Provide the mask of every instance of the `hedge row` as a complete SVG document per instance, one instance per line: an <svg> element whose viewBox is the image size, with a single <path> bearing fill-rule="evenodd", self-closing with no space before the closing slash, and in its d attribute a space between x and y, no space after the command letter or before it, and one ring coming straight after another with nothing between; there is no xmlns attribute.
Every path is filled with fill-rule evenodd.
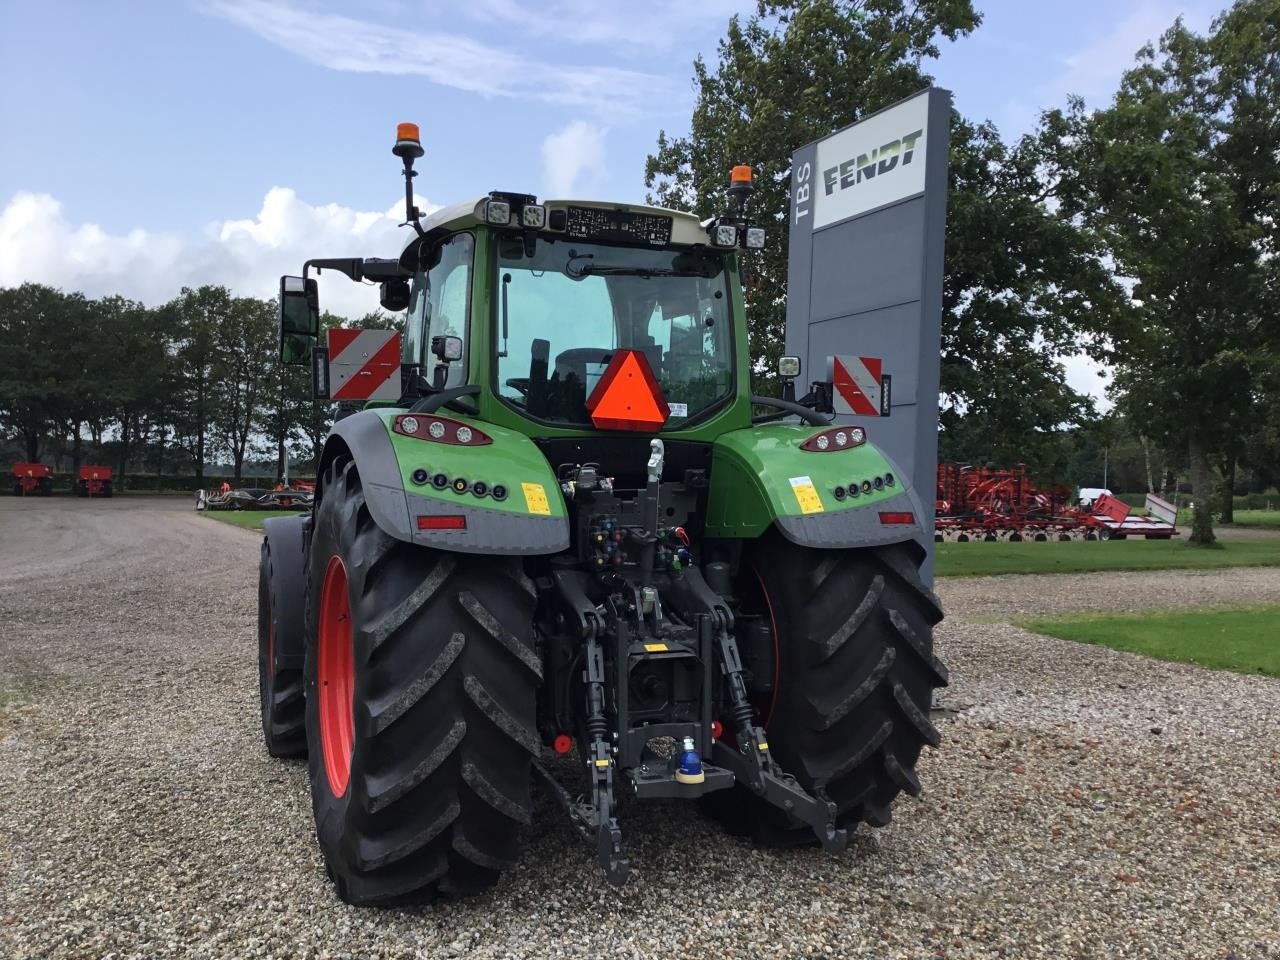
<svg viewBox="0 0 1280 960"><path fill-rule="evenodd" d="M1253 493L1233 497L1233 507L1237 510L1253 510L1280 509L1280 493L1273 491L1269 493ZM1116 495L1116 498L1132 507L1141 507L1145 505L1146 493L1126 493ZM1187 493L1183 492L1177 495L1179 506L1183 506L1190 499L1194 499Z"/></svg>

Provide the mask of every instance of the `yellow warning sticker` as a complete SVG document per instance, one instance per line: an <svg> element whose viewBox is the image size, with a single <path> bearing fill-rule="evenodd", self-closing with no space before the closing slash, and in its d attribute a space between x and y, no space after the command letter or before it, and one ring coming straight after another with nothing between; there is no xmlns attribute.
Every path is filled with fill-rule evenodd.
<svg viewBox="0 0 1280 960"><path fill-rule="evenodd" d="M521 484L528 512L532 514L551 515L550 505L543 484L525 482Z"/></svg>
<svg viewBox="0 0 1280 960"><path fill-rule="evenodd" d="M610 761L606 759L599 759L595 761L595 765L599 768L609 767Z"/></svg>
<svg viewBox="0 0 1280 960"><path fill-rule="evenodd" d="M660 652L665 652L669 649L666 643L646 643L644 646L644 650L649 653Z"/></svg>
<svg viewBox="0 0 1280 960"><path fill-rule="evenodd" d="M824 512L823 504L817 490L809 476L790 477L790 483L802 513L806 514Z"/></svg>

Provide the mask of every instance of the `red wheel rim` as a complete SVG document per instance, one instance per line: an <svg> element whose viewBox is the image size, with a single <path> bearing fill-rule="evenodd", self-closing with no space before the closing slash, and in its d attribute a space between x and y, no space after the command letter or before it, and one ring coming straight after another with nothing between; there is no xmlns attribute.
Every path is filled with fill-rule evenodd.
<svg viewBox="0 0 1280 960"><path fill-rule="evenodd" d="M348 785L353 747L353 710L354 668L347 572L340 558L332 556L326 569L321 593L318 628L317 684L320 737L325 769L330 788L335 796L344 796Z"/></svg>

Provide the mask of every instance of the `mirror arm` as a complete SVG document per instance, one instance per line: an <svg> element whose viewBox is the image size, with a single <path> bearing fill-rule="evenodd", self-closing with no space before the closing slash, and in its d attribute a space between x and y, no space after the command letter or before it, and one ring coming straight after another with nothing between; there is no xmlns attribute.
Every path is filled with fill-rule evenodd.
<svg viewBox="0 0 1280 960"><path fill-rule="evenodd" d="M307 279L308 268L315 267L318 273L325 269L337 270L356 282L362 281L364 277L363 266L364 262L362 258L339 258L335 259L314 259L304 262L303 279Z"/></svg>

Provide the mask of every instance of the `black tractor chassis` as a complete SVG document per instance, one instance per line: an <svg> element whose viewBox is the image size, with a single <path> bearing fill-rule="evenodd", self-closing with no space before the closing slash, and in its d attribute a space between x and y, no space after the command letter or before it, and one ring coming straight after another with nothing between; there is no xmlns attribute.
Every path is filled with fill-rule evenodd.
<svg viewBox="0 0 1280 960"><path fill-rule="evenodd" d="M534 764L540 782L592 844L610 883L622 885L629 871L617 815L618 790L628 788L636 799L692 799L740 784L811 831L825 850L838 853L847 843L846 831L837 827L837 806L824 796L810 794L774 761L751 699L772 687L772 652L756 649L773 641L757 617L735 617L733 599L711 587L692 555L707 483L704 471L688 469L680 482L662 482L662 442L654 441L645 488L618 492L593 464L565 464L559 471L575 534L569 553L552 559L536 578L542 600L539 622L549 683L542 711L543 737L549 741L570 731L587 775L587 793L575 799L541 764ZM678 776L679 750L667 758L651 742L662 739L693 745L702 761L700 777ZM708 563L708 573L722 590L731 591L728 563ZM739 642L747 643L756 671L745 668ZM713 720L724 724L719 738L713 735Z"/></svg>

